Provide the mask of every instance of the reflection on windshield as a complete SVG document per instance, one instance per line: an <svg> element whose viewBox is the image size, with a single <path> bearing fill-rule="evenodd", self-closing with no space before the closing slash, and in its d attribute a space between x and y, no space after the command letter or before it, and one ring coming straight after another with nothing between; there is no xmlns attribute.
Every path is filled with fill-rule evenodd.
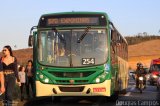
<svg viewBox="0 0 160 106"><path fill-rule="evenodd" d="M156 65L152 65L154 66L152 67L154 71L160 71L160 64L154 64Z"/></svg>
<svg viewBox="0 0 160 106"><path fill-rule="evenodd" d="M57 66L66 67L80 67L94 65L101 64L105 62L107 58L108 49L107 46L107 37L106 33L104 29L90 29L86 36L85 37L81 42L82 43L77 43L78 38L84 33L85 29L81 29L77 30L60 30L57 32L56 32L53 30L41 31L38 38L39 39L38 54L39 52L38 56L39 62L45 65Z"/></svg>

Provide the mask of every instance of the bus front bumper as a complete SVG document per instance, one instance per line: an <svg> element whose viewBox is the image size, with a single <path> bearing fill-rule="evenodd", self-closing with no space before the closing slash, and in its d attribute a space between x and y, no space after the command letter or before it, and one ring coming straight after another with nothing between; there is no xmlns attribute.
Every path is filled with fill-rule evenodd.
<svg viewBox="0 0 160 106"><path fill-rule="evenodd" d="M37 97L46 96L110 96L111 94L111 80L107 80L102 83L96 84L77 85L56 85L48 84L44 84L39 81L36 81L36 95Z"/></svg>

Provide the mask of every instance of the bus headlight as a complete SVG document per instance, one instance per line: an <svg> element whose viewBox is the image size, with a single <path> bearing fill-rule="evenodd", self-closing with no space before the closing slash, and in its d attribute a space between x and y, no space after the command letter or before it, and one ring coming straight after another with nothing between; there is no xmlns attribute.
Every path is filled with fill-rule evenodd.
<svg viewBox="0 0 160 106"><path fill-rule="evenodd" d="M143 80L143 77L139 77L139 80Z"/></svg>
<svg viewBox="0 0 160 106"><path fill-rule="evenodd" d="M153 78L158 78L158 76L156 75L152 75Z"/></svg>
<svg viewBox="0 0 160 106"><path fill-rule="evenodd" d="M95 82L96 80L96 83L98 83L100 82L100 78L96 78Z"/></svg>
<svg viewBox="0 0 160 106"><path fill-rule="evenodd" d="M39 75L39 80L44 83L52 83L52 81L47 77L41 73L39 73L38 77Z"/></svg>
<svg viewBox="0 0 160 106"><path fill-rule="evenodd" d="M104 81L105 81L107 73L105 71L97 77L95 79L93 82L96 83L100 83Z"/></svg>
<svg viewBox="0 0 160 106"><path fill-rule="evenodd" d="M50 82L49 81L49 79L47 78L43 81L46 83Z"/></svg>

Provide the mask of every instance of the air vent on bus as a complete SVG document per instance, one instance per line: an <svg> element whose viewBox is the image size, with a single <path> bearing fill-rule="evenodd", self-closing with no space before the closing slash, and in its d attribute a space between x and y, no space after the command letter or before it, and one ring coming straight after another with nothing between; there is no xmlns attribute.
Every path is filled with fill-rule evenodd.
<svg viewBox="0 0 160 106"><path fill-rule="evenodd" d="M60 91L63 92L82 92L84 90L84 86L80 87L59 87Z"/></svg>

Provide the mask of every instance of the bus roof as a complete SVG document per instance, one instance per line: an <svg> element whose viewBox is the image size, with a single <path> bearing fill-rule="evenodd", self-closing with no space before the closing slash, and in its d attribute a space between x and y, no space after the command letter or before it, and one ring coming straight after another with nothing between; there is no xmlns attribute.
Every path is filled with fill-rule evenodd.
<svg viewBox="0 0 160 106"><path fill-rule="evenodd" d="M94 14L98 14L105 15L107 17L109 16L104 12L85 12L87 11L84 12L80 11L82 12L78 11L80 12L74 11L70 12L63 12L53 13L43 14L41 17L55 15L63 15L61 14L66 15L64 14L68 15L66 14L71 15L72 15L76 14L74 15L79 14L90 14L90 15Z"/></svg>

